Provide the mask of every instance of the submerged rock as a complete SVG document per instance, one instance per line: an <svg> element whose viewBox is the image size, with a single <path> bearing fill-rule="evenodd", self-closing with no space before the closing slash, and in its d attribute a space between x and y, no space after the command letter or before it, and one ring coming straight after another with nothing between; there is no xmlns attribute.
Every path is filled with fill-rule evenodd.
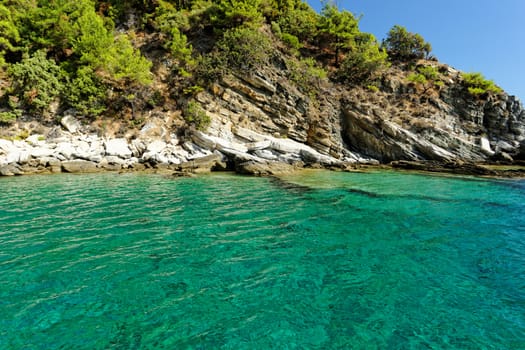
<svg viewBox="0 0 525 350"><path fill-rule="evenodd" d="M100 169L98 168L96 163L90 161L82 160L72 160L70 161L65 161L61 163L62 170L66 172L73 173L87 173L100 171Z"/></svg>

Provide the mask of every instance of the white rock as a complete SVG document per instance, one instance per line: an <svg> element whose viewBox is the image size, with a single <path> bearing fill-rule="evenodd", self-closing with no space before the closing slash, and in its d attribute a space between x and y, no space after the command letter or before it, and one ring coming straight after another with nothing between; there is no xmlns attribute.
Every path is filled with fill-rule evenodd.
<svg viewBox="0 0 525 350"><path fill-rule="evenodd" d="M81 124L76 118L71 115L65 115L61 120L60 122L69 132L74 133L80 130L81 128Z"/></svg>
<svg viewBox="0 0 525 350"><path fill-rule="evenodd" d="M257 156L268 160L277 160L278 158L277 156L270 151L268 150L257 150L253 153Z"/></svg>
<svg viewBox="0 0 525 350"><path fill-rule="evenodd" d="M126 161L119 157L115 156L105 156L107 157L103 158L109 164L111 164L124 165ZM103 160L102 160L99 162L103 162Z"/></svg>
<svg viewBox="0 0 525 350"><path fill-rule="evenodd" d="M139 157L145 152L147 147L143 140L139 139L134 139L131 141L130 148L134 157L138 158Z"/></svg>
<svg viewBox="0 0 525 350"><path fill-rule="evenodd" d="M147 151L150 152L155 153L159 153L163 151L166 147L167 146L166 142L158 140L155 140L147 145Z"/></svg>
<svg viewBox="0 0 525 350"><path fill-rule="evenodd" d="M212 150L216 149L216 143L215 138L214 138L199 131L193 131L191 135L193 142L200 147L208 150Z"/></svg>
<svg viewBox="0 0 525 350"><path fill-rule="evenodd" d="M195 144L195 143L187 141L182 144L183 149L190 153L190 154L203 153L204 149Z"/></svg>
<svg viewBox="0 0 525 350"><path fill-rule="evenodd" d="M282 139L272 138L270 148L280 152L285 153L299 154L302 149L305 149L309 147L305 145L290 139Z"/></svg>
<svg viewBox="0 0 525 350"><path fill-rule="evenodd" d="M37 147L30 150L30 155L34 158L38 159L44 157L49 157L51 156L56 152L52 149L51 149L43 147Z"/></svg>
<svg viewBox="0 0 525 350"><path fill-rule="evenodd" d="M0 151L2 151L5 153L9 152L12 148L14 148L13 142L8 140L2 139L0 139Z"/></svg>
<svg viewBox="0 0 525 350"><path fill-rule="evenodd" d="M481 137L480 140L480 145L481 151L485 153L490 156L495 154L495 153L491 148L489 140L485 137Z"/></svg>
<svg viewBox="0 0 525 350"><path fill-rule="evenodd" d="M43 135L39 135L36 134L29 136L26 140L28 143L34 146L42 146L46 144L44 140L45 140L44 136Z"/></svg>
<svg viewBox="0 0 525 350"><path fill-rule="evenodd" d="M14 148L16 149L12 149L9 153L8 152L5 158L6 158L6 161L8 164L15 163L19 162L21 153L22 151L18 149Z"/></svg>
<svg viewBox="0 0 525 350"><path fill-rule="evenodd" d="M271 145L271 141L269 140L265 140L261 141L253 142L246 144L248 151L262 150L270 147Z"/></svg>
<svg viewBox="0 0 525 350"><path fill-rule="evenodd" d="M255 132L251 130L239 127L237 127L232 129L233 133L237 136L242 138L250 142L254 142L267 140L269 138L268 137L261 134Z"/></svg>
<svg viewBox="0 0 525 350"><path fill-rule="evenodd" d="M510 152L514 151L516 147L512 145L507 142L503 141L499 141L496 145L496 150L500 152L502 151L506 152Z"/></svg>
<svg viewBox="0 0 525 350"><path fill-rule="evenodd" d="M55 151L55 155L61 155L66 159L71 159L72 155L75 151L74 147L71 143L67 142L61 142L59 143L58 143L54 151Z"/></svg>
<svg viewBox="0 0 525 350"><path fill-rule="evenodd" d="M106 141L105 143L106 155L111 155L120 157L125 159L131 157L132 153L130 149L126 140L127 139L121 138L117 138L119 139L111 139Z"/></svg>

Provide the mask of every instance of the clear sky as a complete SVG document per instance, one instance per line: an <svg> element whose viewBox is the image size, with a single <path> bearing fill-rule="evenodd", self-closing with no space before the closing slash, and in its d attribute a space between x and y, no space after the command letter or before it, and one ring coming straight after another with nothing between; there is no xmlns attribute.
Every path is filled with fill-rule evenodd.
<svg viewBox="0 0 525 350"><path fill-rule="evenodd" d="M492 80L510 94L518 96L525 104L525 0L442 0L438 1L424 0L339 0L335 2L339 7L350 11L357 16L362 15L360 30L374 34L381 41L392 26L398 24L406 27L408 31L421 34L432 46L434 55L442 62L461 70L469 72L480 72L487 78ZM306 0L318 12L322 6L320 0Z"/></svg>

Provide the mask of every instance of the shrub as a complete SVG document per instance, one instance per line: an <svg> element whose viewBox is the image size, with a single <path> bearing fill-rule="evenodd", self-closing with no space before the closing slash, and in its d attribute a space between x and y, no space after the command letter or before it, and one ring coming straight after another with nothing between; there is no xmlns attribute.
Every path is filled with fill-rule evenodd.
<svg viewBox="0 0 525 350"><path fill-rule="evenodd" d="M417 68L417 72L411 73L407 78L408 81L414 83L414 84L424 86L425 92L433 86L440 87L444 85L444 81L440 80L440 75L438 69L433 66L430 65L426 66L420 66Z"/></svg>
<svg viewBox="0 0 525 350"><path fill-rule="evenodd" d="M11 124L16 121L16 120L19 114L14 111L3 111L5 112L0 112L0 125L6 125Z"/></svg>
<svg viewBox="0 0 525 350"><path fill-rule="evenodd" d="M315 92L321 80L326 78L327 74L325 70L317 66L315 60L311 58L309 58L296 61L298 60L288 60L287 64L289 72L289 78L297 85L299 89L308 94L311 95Z"/></svg>
<svg viewBox="0 0 525 350"><path fill-rule="evenodd" d="M408 60L424 58L429 56L432 49L430 43L427 43L420 34L408 32L405 27L395 25L389 32L386 39L383 41L383 45L391 58L402 60Z"/></svg>
<svg viewBox="0 0 525 350"><path fill-rule="evenodd" d="M479 96L487 93L491 93L498 94L502 92L502 89L497 86L492 80L488 80L480 73L477 72L473 73L462 73L461 76L463 80L463 84L468 88L469 93L475 96Z"/></svg>
<svg viewBox="0 0 525 350"><path fill-rule="evenodd" d="M186 121L191 124L195 126L196 129L200 130L204 130L210 125L211 121L210 117L206 113L201 107L198 103L192 100L187 105L183 112L183 116Z"/></svg>
<svg viewBox="0 0 525 350"><path fill-rule="evenodd" d="M225 32L223 37L218 44L219 58L218 63L226 64L228 66L241 71L250 73L252 70L256 70L268 63L273 55L273 47L268 37L263 33L255 29L248 27L238 27Z"/></svg>
<svg viewBox="0 0 525 350"><path fill-rule="evenodd" d="M294 53L298 53L299 52L298 50L302 48L302 45L297 37L291 34L285 33L283 33L280 37L282 41L290 47Z"/></svg>
<svg viewBox="0 0 525 350"><path fill-rule="evenodd" d="M51 102L59 98L65 87L66 79L65 73L61 69L53 60L47 59L45 51L37 51L32 56L23 58L21 62L14 64L9 68L8 73L13 82L12 93L19 98L20 101L31 109L42 112L48 109Z"/></svg>
<svg viewBox="0 0 525 350"><path fill-rule="evenodd" d="M381 49L372 35L361 35L362 39L354 47L349 53L347 53L340 66L337 73L339 79L350 83L357 84L368 82L375 79L380 71L388 66L387 59L387 54L384 49Z"/></svg>

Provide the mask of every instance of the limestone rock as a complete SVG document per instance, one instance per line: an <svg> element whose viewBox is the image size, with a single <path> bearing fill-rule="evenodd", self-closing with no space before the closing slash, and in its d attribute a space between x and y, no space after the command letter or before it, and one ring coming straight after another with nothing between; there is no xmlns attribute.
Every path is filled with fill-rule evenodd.
<svg viewBox="0 0 525 350"><path fill-rule="evenodd" d="M61 125L67 130L72 133L76 133L76 132L81 130L82 125L81 124L73 115L69 114L66 114L60 121Z"/></svg>
<svg viewBox="0 0 525 350"><path fill-rule="evenodd" d="M236 165L236 171L241 174L255 175L258 176L281 175L288 174L292 172L297 169L295 167L287 163L274 161L266 161L260 162L252 161L243 162Z"/></svg>
<svg viewBox="0 0 525 350"><path fill-rule="evenodd" d="M93 162L88 161L84 160L72 160L70 161L65 161L61 163L62 169L64 171L70 173L87 173L100 171L98 167L97 169L97 165Z"/></svg>
<svg viewBox="0 0 525 350"><path fill-rule="evenodd" d="M226 158L221 154L215 153L210 155L199 158L197 158L187 162L184 162L177 166L177 170L181 171L202 172L207 172L215 170L227 170Z"/></svg>
<svg viewBox="0 0 525 350"><path fill-rule="evenodd" d="M110 139L105 142L106 155L115 156L125 159L131 157L132 153L129 147L128 146L127 140L123 138L119 138L115 139Z"/></svg>

